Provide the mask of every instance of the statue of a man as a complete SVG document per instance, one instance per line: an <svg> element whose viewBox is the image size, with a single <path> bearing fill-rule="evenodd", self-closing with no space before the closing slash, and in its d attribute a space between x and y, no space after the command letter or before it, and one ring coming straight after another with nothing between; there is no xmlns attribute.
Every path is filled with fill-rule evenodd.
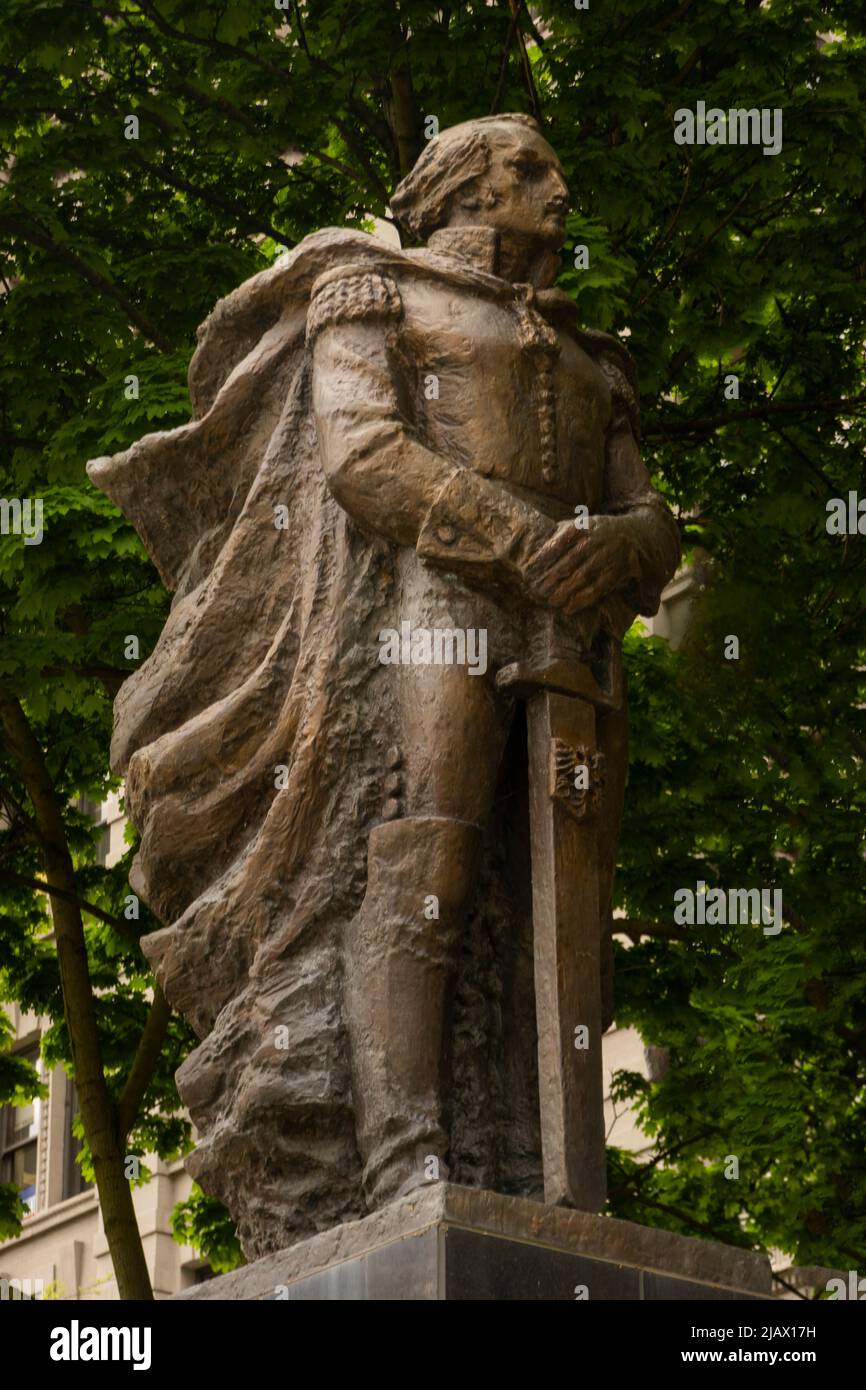
<svg viewBox="0 0 866 1390"><path fill-rule="evenodd" d="M562 166L531 117L503 114L448 129L430 143L391 201L396 220L424 249L403 251L355 232L319 232L221 303L204 326L190 372L194 422L90 466L91 476L130 516L176 597L160 643L118 696L112 764L127 775L127 805L143 839L132 884L168 925L143 941L158 978L203 1039L177 1077L202 1141L189 1165L208 1190L228 1201L250 1256L377 1205L436 1175L537 1196L540 1164L523 687L501 679L540 651L545 672L586 668L597 691L597 745L607 772L594 834L599 939L608 955L613 871L626 770L626 721L618 645L636 613L652 614L680 556L677 528L639 461L637 388L630 358L613 338L579 329L572 301L553 288L569 197ZM460 655L482 633L486 663ZM603 986L610 1019L610 961ZM386 634L401 634L386 661Z"/></svg>

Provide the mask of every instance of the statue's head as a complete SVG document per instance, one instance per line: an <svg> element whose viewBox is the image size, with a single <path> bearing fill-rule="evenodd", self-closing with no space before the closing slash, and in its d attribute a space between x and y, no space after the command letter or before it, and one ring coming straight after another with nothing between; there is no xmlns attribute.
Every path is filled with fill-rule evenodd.
<svg viewBox="0 0 866 1390"><path fill-rule="evenodd" d="M470 121L447 129L431 140L409 174L400 182L390 202L393 215L404 228L422 240L441 227L480 225L536 242L554 252L563 245L569 189L561 165L533 117L521 114L503 114Z"/></svg>

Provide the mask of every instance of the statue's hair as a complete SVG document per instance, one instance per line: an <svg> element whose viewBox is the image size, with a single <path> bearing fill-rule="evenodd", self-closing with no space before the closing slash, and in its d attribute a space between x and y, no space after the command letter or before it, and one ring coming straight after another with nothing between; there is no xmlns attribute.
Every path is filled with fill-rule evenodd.
<svg viewBox="0 0 866 1390"><path fill-rule="evenodd" d="M491 143L488 132L491 127L512 123L539 132L541 128L534 117L521 113L506 113L476 119L448 128L431 140L409 173L396 188L390 202L391 211L400 225L414 236L424 239L442 225L449 202L455 193L487 171L491 162Z"/></svg>

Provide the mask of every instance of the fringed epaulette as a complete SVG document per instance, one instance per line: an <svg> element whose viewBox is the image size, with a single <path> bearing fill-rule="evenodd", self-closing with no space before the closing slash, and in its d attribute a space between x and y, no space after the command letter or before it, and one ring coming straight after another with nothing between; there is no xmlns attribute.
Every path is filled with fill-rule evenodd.
<svg viewBox="0 0 866 1390"><path fill-rule="evenodd" d="M307 343L311 344L321 329L336 324L365 320L397 319L403 314L402 303L396 281L390 276L368 266L350 264L329 270L313 284L307 319Z"/></svg>
<svg viewBox="0 0 866 1390"><path fill-rule="evenodd" d="M624 415L628 420L636 441L640 436L640 403L637 371L633 358L619 340L598 330L579 329L578 339L602 370L613 396L614 416Z"/></svg>

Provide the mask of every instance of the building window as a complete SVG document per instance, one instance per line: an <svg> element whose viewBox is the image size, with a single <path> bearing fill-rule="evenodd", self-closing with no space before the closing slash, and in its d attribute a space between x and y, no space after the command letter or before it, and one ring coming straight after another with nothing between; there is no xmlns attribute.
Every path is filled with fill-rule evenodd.
<svg viewBox="0 0 866 1390"><path fill-rule="evenodd" d="M79 1110L77 1090L73 1081L67 1077L66 1094L64 1171L62 1200L64 1200L88 1190L93 1184L85 1180L80 1165L75 1161L83 1146L81 1141L73 1134L72 1123Z"/></svg>
<svg viewBox="0 0 866 1390"><path fill-rule="evenodd" d="M22 1199L31 1213L36 1210L36 1197L39 1101L33 1100L22 1106L5 1106L0 1112L0 1182L15 1185L18 1189ZM38 1067L39 1053L38 1044L16 1053L19 1057Z"/></svg>

